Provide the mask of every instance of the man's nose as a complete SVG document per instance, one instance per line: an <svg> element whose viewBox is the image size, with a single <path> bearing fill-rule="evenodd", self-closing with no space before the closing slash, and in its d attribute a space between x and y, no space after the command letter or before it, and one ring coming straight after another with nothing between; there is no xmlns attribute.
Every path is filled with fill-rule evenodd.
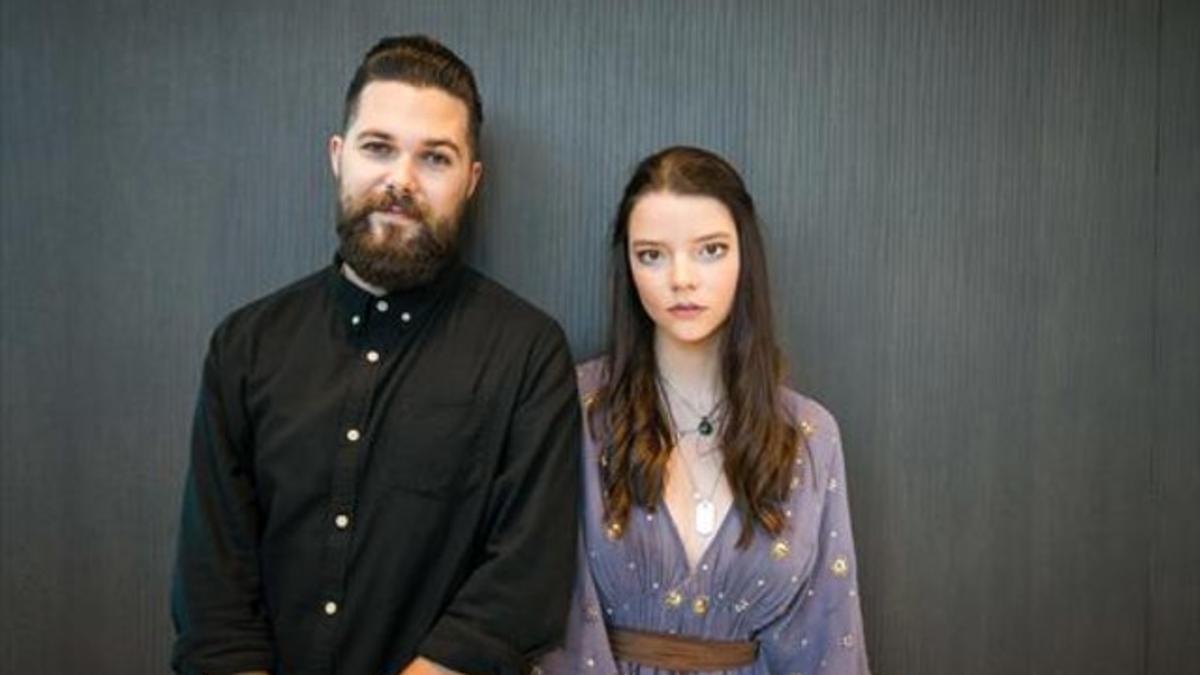
<svg viewBox="0 0 1200 675"><path fill-rule="evenodd" d="M415 192L417 186L416 177L412 160L408 155L399 156L390 168L387 178L388 190L398 194Z"/></svg>

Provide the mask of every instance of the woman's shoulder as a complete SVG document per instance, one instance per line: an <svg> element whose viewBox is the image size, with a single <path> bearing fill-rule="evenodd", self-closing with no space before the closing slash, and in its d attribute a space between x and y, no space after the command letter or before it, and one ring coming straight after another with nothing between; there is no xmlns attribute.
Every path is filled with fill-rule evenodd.
<svg viewBox="0 0 1200 675"><path fill-rule="evenodd" d="M586 405L595 398L608 379L608 368L609 360L606 355L602 355L583 361L576 365L576 376L578 389L581 401Z"/></svg>
<svg viewBox="0 0 1200 675"><path fill-rule="evenodd" d="M840 451L840 431L836 418L824 405L815 399L787 387L781 387L783 407L803 434L814 459L823 463L829 460L832 455Z"/></svg>
<svg viewBox="0 0 1200 675"><path fill-rule="evenodd" d="M780 386L781 400L786 411L799 422L808 422L809 424L836 425L836 418L822 403L808 395L799 392L786 386Z"/></svg>

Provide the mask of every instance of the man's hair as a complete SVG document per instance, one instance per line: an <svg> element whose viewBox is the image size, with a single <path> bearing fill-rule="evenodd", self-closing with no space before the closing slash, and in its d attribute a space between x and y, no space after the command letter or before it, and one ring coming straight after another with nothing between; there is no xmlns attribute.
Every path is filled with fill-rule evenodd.
<svg viewBox="0 0 1200 675"><path fill-rule="evenodd" d="M477 156L480 128L483 121L482 104L471 68L447 47L424 34L384 38L368 51L357 69L346 93L343 117L343 128L348 128L356 115L360 95L364 87L371 81L397 81L420 87L435 87L461 100L469 110L468 131L472 154Z"/></svg>

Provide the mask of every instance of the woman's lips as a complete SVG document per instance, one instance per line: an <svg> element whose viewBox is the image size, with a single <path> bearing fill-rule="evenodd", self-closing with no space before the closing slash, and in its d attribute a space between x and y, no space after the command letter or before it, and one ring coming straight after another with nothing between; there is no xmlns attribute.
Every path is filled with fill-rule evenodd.
<svg viewBox="0 0 1200 675"><path fill-rule="evenodd" d="M704 312L706 308L699 305L688 303L683 303L670 306L667 310L671 315L681 319L689 319L697 316Z"/></svg>

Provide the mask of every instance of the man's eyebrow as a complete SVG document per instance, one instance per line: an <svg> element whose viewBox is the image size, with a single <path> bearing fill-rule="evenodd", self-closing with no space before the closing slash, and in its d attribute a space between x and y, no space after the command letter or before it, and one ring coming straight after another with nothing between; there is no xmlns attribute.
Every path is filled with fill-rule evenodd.
<svg viewBox="0 0 1200 675"><path fill-rule="evenodd" d="M393 137L385 131L374 129L365 129L356 134L356 139L360 139L369 137L372 138L376 138L389 141L393 140Z"/></svg>
<svg viewBox="0 0 1200 675"><path fill-rule="evenodd" d="M427 148L445 148L453 152L459 156L463 155L462 149L453 139L447 138L437 137L423 140L421 145ZM394 142L395 138L390 134L385 131L377 129L368 128L358 132L355 136L355 140L373 139L377 139L390 142Z"/></svg>
<svg viewBox="0 0 1200 675"><path fill-rule="evenodd" d="M462 152L458 144L451 139L445 138L435 138L431 139L427 139L424 143L427 147L444 147L450 149L457 155L461 156Z"/></svg>

